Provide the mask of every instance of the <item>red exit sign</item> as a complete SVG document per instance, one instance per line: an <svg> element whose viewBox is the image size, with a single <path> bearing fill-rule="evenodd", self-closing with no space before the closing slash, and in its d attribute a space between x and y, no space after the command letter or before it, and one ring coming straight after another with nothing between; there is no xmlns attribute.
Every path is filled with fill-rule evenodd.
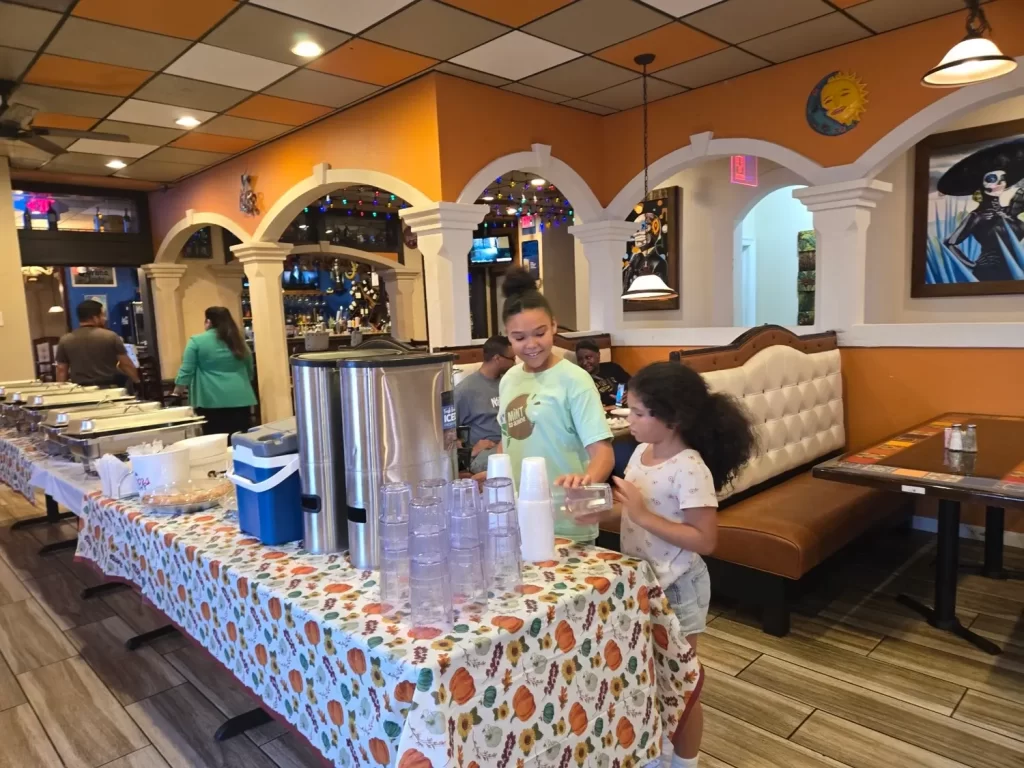
<svg viewBox="0 0 1024 768"><path fill-rule="evenodd" d="M735 155L731 157L730 172L730 181L731 183L754 187L758 187L757 157L750 155Z"/></svg>

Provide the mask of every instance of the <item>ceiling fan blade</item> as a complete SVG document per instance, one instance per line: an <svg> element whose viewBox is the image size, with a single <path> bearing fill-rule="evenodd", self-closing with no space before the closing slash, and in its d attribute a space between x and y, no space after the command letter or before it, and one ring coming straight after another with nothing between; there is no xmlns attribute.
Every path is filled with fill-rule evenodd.
<svg viewBox="0 0 1024 768"><path fill-rule="evenodd" d="M67 151L55 143L51 142L39 135L31 133L23 133L17 137L20 141L47 153L55 156L63 154Z"/></svg>
<svg viewBox="0 0 1024 768"><path fill-rule="evenodd" d="M130 138L126 135L69 129L52 128L41 128L35 130L37 134L44 136L91 139L118 142L129 142Z"/></svg>

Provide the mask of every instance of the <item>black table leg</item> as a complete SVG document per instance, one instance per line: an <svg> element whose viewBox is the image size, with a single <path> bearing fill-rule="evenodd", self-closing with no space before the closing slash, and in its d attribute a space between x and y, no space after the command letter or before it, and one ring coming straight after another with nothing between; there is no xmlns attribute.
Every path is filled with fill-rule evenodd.
<svg viewBox="0 0 1024 768"><path fill-rule="evenodd" d="M46 515L34 517L19 520L10 525L10 530L16 530L46 524L56 524L75 517L74 512L67 512L63 513L59 512L58 504L51 496L45 495L46 511Z"/></svg>
<svg viewBox="0 0 1024 768"><path fill-rule="evenodd" d="M38 552L38 554L43 555L66 549L76 548L78 543L78 537L49 544L42 546Z"/></svg>
<svg viewBox="0 0 1024 768"><path fill-rule="evenodd" d="M984 547L984 560L979 570L982 575L988 578L1004 580L1009 579L1024 579L1024 572L1004 569L1003 564L1005 517L1005 511L1002 507L986 506L985 538Z"/></svg>
<svg viewBox="0 0 1024 768"><path fill-rule="evenodd" d="M229 719L222 724L215 733L214 738L218 741L224 741L241 734L248 730L270 723L274 720L263 708L255 708Z"/></svg>
<svg viewBox="0 0 1024 768"><path fill-rule="evenodd" d="M900 603L916 611L926 618L930 625L949 632L968 641L987 653L995 655L1001 653L1001 649L991 641L972 632L961 624L956 615L956 597L958 570L960 507L959 502L940 499L938 513L938 550L936 564L934 608L930 608L909 595L901 594L896 598Z"/></svg>
<svg viewBox="0 0 1024 768"><path fill-rule="evenodd" d="M81 590L80 597L83 601L109 592L117 591L128 588L128 585L121 582L106 582L91 587L87 587Z"/></svg>
<svg viewBox="0 0 1024 768"><path fill-rule="evenodd" d="M126 649L133 651L147 643L163 637L177 633L178 630L172 625L167 625L150 631L136 635L126 640L124 644Z"/></svg>

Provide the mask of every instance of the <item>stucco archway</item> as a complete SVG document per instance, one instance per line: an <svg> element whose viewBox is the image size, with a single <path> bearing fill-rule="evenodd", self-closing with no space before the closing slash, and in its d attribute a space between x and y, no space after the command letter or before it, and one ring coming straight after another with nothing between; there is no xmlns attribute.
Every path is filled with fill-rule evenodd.
<svg viewBox="0 0 1024 768"><path fill-rule="evenodd" d="M154 259L154 263L174 263L191 235L206 226L212 226L221 227L229 231L242 242L246 243L251 240L251 236L241 225L229 218L220 214L205 212L197 212L189 208L186 212L185 217L172 227L165 236L158 249Z"/></svg>
<svg viewBox="0 0 1024 768"><path fill-rule="evenodd" d="M413 206L426 206L434 203L429 197L411 185L391 175L366 169L332 169L327 163L314 166L312 175L296 184L283 194L266 213L252 237L255 242L277 242L288 226L301 211L305 207L322 196L342 187L362 184L385 190L401 198Z"/></svg>
<svg viewBox="0 0 1024 768"><path fill-rule="evenodd" d="M576 218L582 222L589 223L602 220L603 210L596 196L582 177L571 166L551 155L550 145L534 144L531 151L514 153L495 159L473 176L461 192L456 202L467 204L475 203L486 188L497 178L511 171L525 171L538 174L557 187L572 203Z"/></svg>
<svg viewBox="0 0 1024 768"><path fill-rule="evenodd" d="M794 172L808 185L823 183L828 171L815 162L786 147L761 140L744 138L714 139L711 131L691 136L691 143L668 154L652 163L649 170L649 185L652 189L681 171L710 159L742 154L751 155L770 160ZM624 220L633 206L643 197L643 171L640 171L615 197L606 209L604 218L614 221Z"/></svg>

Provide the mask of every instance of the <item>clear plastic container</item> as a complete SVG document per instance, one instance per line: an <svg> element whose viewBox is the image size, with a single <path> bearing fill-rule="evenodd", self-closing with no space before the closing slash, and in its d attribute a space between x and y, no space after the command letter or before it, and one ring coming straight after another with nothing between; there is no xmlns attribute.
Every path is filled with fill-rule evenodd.
<svg viewBox="0 0 1024 768"><path fill-rule="evenodd" d="M596 516L613 508L612 490L610 484L602 483L567 489L565 493L567 510L574 520ZM593 523L592 519L586 523Z"/></svg>
<svg viewBox="0 0 1024 768"><path fill-rule="evenodd" d="M207 478L169 484L164 486L150 486L145 492L140 494L141 503L147 513L173 516L191 513L211 508L230 497L234 488L230 480L223 478Z"/></svg>

